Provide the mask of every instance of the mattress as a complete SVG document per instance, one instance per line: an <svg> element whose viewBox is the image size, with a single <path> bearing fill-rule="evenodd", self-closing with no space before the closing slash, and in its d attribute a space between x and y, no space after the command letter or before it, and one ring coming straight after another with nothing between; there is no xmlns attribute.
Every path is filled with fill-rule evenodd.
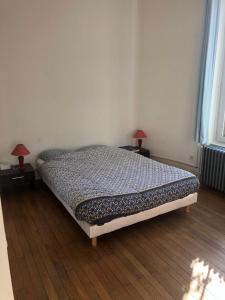
<svg viewBox="0 0 225 300"><path fill-rule="evenodd" d="M52 191L73 211L76 218L81 221L85 221L92 225L101 225L119 217L135 214L187 196L197 191L199 187L199 181L192 173L170 166L155 161L132 152L114 147L102 146L97 146L78 151L72 150L66 153L61 153L57 156L54 152L54 157L43 163L38 168L40 175Z"/></svg>

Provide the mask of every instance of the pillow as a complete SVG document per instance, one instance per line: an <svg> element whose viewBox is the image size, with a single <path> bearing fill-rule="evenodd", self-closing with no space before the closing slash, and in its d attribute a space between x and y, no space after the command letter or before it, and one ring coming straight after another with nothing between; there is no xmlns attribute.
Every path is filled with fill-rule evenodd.
<svg viewBox="0 0 225 300"><path fill-rule="evenodd" d="M41 152L38 156L38 158L45 161L49 161L53 159L55 159L60 156L64 154L66 154L74 150L60 149L47 149L49 150L45 150Z"/></svg>
<svg viewBox="0 0 225 300"><path fill-rule="evenodd" d="M88 150L93 150L100 147L105 147L105 145L87 145L89 146L84 146L75 150L75 151L79 152L90 151Z"/></svg>
<svg viewBox="0 0 225 300"><path fill-rule="evenodd" d="M90 146L86 146L76 149L60 149L62 148L56 149L50 149L42 151L38 156L38 158L44 161L48 161L56 159L60 156L63 155L73 152L81 152L91 150L99 147L103 147L105 145L88 145Z"/></svg>

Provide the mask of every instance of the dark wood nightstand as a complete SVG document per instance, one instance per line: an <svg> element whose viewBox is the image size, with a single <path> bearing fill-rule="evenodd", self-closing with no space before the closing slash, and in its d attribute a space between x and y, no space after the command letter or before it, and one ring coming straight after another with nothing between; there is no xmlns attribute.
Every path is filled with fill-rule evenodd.
<svg viewBox="0 0 225 300"><path fill-rule="evenodd" d="M35 180L35 173L33 167L32 168L31 164L25 164L24 166L24 170L23 174L21 174L19 169L18 166L13 166L11 169L5 170L0 171L0 191L1 193L4 188L10 189L17 186L28 185L34 186Z"/></svg>
<svg viewBox="0 0 225 300"><path fill-rule="evenodd" d="M147 149L143 148L139 149L138 147L127 145L129 146L125 146L119 147L119 148L134 152L136 153L144 156L150 158L150 151Z"/></svg>

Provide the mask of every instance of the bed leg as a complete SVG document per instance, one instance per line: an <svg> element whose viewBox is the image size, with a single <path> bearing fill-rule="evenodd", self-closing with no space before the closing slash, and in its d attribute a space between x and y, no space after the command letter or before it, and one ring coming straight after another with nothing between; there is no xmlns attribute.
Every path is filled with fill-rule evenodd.
<svg viewBox="0 0 225 300"><path fill-rule="evenodd" d="M91 239L91 241L92 247L96 248L97 246L97 237L95 237Z"/></svg>
<svg viewBox="0 0 225 300"><path fill-rule="evenodd" d="M190 213L191 209L191 205L187 205L189 206L186 206L186 213Z"/></svg>

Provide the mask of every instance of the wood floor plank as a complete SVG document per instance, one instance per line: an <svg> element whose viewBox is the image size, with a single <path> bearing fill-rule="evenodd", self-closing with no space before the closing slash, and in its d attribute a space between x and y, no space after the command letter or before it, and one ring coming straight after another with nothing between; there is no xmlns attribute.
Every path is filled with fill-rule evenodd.
<svg viewBox="0 0 225 300"><path fill-rule="evenodd" d="M10 266L15 299L24 300L64 300L81 299L86 300L99 299L128 300L132 299L199 300L224 300L225 290L225 195L207 189L201 189L198 204L193 207L191 213L186 214L184 210L178 210L106 235L99 238L98 248L94 249L90 246L90 241L55 197L45 187L41 186L34 190L29 190L5 193L2 198L2 202Z"/></svg>
<svg viewBox="0 0 225 300"><path fill-rule="evenodd" d="M144 299L141 295L136 289L130 282L127 277L126 277L121 273L123 272L118 272L118 268L117 267L114 263L112 257L114 256L110 254L106 255L108 256L103 256L103 257L98 263L99 266L100 264L101 270L105 270L107 267L107 275L111 280L111 286L110 290L112 290L112 298L115 297L115 299ZM103 251L109 251L111 254L110 248L106 247L105 246Z"/></svg>
<svg viewBox="0 0 225 300"><path fill-rule="evenodd" d="M128 250L126 246L125 248L122 243L118 243L118 241L117 240L113 241L113 245L116 244L118 247L118 251L116 251L116 255L123 261L126 257L127 258L131 265L132 263L134 267L141 272L142 276L146 278L149 283L148 291L151 288L153 295L156 294L160 294L157 296L161 295L161 298L166 296L166 299L170 299L169 295L164 288L155 279L152 275L151 271L150 271L146 268L146 264L142 264L135 256L135 255ZM132 278L134 276L133 272L128 275L132 274Z"/></svg>

